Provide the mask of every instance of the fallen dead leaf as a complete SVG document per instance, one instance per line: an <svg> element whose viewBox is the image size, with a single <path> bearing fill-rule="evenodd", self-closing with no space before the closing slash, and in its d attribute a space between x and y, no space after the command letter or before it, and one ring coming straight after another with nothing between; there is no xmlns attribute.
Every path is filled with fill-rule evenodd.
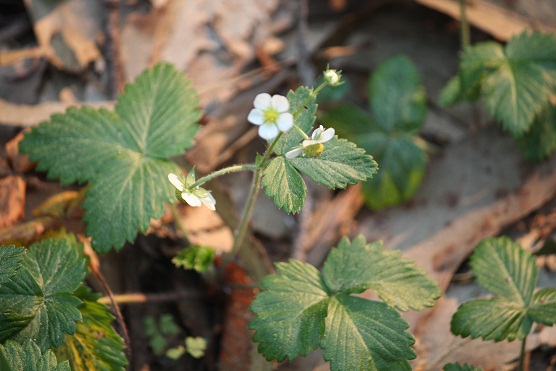
<svg viewBox="0 0 556 371"><path fill-rule="evenodd" d="M25 198L25 191L26 185L24 179L18 176L11 175L4 178L0 179L0 229L3 229L12 226L16 221L24 216Z"/></svg>
<svg viewBox="0 0 556 371"><path fill-rule="evenodd" d="M13 170L19 173L23 173L28 171L32 169L35 165L34 163L29 161L29 157L25 154L21 154L18 147L20 142L23 138L25 132L20 132L6 144L6 151L11 164Z"/></svg>

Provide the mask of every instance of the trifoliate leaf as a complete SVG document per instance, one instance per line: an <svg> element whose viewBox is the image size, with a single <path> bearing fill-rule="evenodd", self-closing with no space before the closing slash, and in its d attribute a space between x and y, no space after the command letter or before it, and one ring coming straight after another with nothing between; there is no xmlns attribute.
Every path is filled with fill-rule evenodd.
<svg viewBox="0 0 556 371"><path fill-rule="evenodd" d="M176 360L180 358L186 351L186 350L185 346L181 345L179 345L179 346L171 348L166 351L166 356L171 359Z"/></svg>
<svg viewBox="0 0 556 371"><path fill-rule="evenodd" d="M41 353L40 349L33 341L29 340L22 345L14 341L9 340L4 344L0 346L0 369L4 371L71 371L68 361L58 363L57 359L51 350Z"/></svg>
<svg viewBox="0 0 556 371"><path fill-rule="evenodd" d="M162 334L167 335L174 335L179 333L180 329L178 325L176 323L173 316L170 314L161 314L159 321L159 327Z"/></svg>
<svg viewBox="0 0 556 371"><path fill-rule="evenodd" d="M194 358L200 358L204 356L205 355L205 351L207 347L207 342L204 338L200 337L186 337L185 342L186 348L188 353Z"/></svg>
<svg viewBox="0 0 556 371"><path fill-rule="evenodd" d="M451 364L446 364L444 367L444 371L482 371L482 368L478 368L474 366L465 364L461 365L458 363L449 363Z"/></svg>
<svg viewBox="0 0 556 371"><path fill-rule="evenodd" d="M440 297L441 291L437 283L428 277L425 270L416 266L415 262L402 256L400 251L394 250L384 250L382 242L367 243L361 234L352 241L345 237L340 242L337 247L331 251L323 268L323 278L327 286L334 292L360 293L368 289L374 290L380 298L390 306L406 312L409 309L419 310L434 306L436 299Z"/></svg>
<svg viewBox="0 0 556 371"><path fill-rule="evenodd" d="M377 170L377 165L372 156L365 153L365 151L344 139L339 139L336 137L324 144L324 150L320 156L316 157L302 156L291 159L285 159L286 163L291 163L296 169L305 174L315 182L325 186L330 189L345 188L349 184L355 184L359 181L363 181L373 176Z"/></svg>
<svg viewBox="0 0 556 371"><path fill-rule="evenodd" d="M185 269L193 269L199 272L203 272L208 270L212 265L214 261L215 257L215 251L213 248L205 246L191 246L186 248L181 251L172 259L172 263L178 267L182 267Z"/></svg>
<svg viewBox="0 0 556 371"><path fill-rule="evenodd" d="M324 321L327 314L328 295L319 273L313 266L292 259L287 263L276 263L278 274L273 274L264 278L260 285L266 290L257 295L250 308L257 316L250 323L249 328L256 331L252 339L259 344L259 351L268 360L274 359L281 361L287 357L292 360L299 355L306 356L310 350L316 349L324 332Z"/></svg>
<svg viewBox="0 0 556 371"><path fill-rule="evenodd" d="M262 184L268 197L272 198L276 205L288 213L296 213L300 211L304 204L306 196L307 188L303 179L301 176L285 157L280 156L273 159L263 171L263 175Z"/></svg>
<svg viewBox="0 0 556 371"><path fill-rule="evenodd" d="M87 260L83 254L82 246L64 239L58 240L51 239L41 241L30 246L22 262L22 266L11 280L0 287L0 343L10 338L21 343L33 338L43 352L51 346L58 347L63 341L66 334L73 334L76 328L75 322L83 320L77 307L83 303L73 293L81 284L86 274Z"/></svg>
<svg viewBox="0 0 556 371"><path fill-rule="evenodd" d="M26 135L20 145L20 150L30 155L31 160L38 161L38 170L48 170L49 178L60 178L61 183L84 182L92 183L83 205L86 211L84 219L87 223L87 234L93 237L92 243L97 251L104 252L113 247L120 249L126 241L133 241L138 230L144 232L148 228L151 218L158 218L162 214L165 202L171 202L174 198L174 189L166 178L168 173L179 173L179 168L167 159L171 156L179 155L193 144L193 136L199 127L195 124L199 117L198 101L189 83L183 79L183 75L168 64L162 64L141 74L134 83L127 86L125 92L120 96L114 112L85 107L68 109L66 113L54 115Z"/></svg>
<svg viewBox="0 0 556 371"><path fill-rule="evenodd" d="M556 289L546 289L533 293L535 287L537 283L538 273L534 258L518 244L505 237L484 239L477 246L471 258L471 266L478 283L497 296L491 299L477 299L462 304L452 318L451 329L454 334L463 336L480 337L486 340L522 340L530 331L534 321L549 325L556 323Z"/></svg>
<svg viewBox="0 0 556 371"><path fill-rule="evenodd" d="M128 362L124 353L124 344L122 339L111 325L114 318L110 313L106 305L97 302L98 295L90 292L88 288L82 285L75 294L84 302L78 308L82 316L82 322L78 322L74 335L67 335L61 346L54 351L58 359L68 360L72 370L109 371L124 370Z"/></svg>
<svg viewBox="0 0 556 371"><path fill-rule="evenodd" d="M347 138L373 156L380 168L377 174L363 184L363 195L368 206L376 211L411 199L421 183L427 162L425 151L416 143L416 136L424 120L426 112L426 101L418 72L413 64L405 57L394 57L383 64L370 78L368 86L373 117L358 107L347 104L339 106L326 114L323 119L327 125L335 128L338 134Z"/></svg>
<svg viewBox="0 0 556 371"><path fill-rule="evenodd" d="M491 42L478 44L464 51L459 73L462 83L462 88L464 92L473 85L480 84L481 94L486 107L494 117L502 123L503 127L516 137L520 137L528 131L536 117L548 102L556 87L556 38L550 34L525 32L510 39L505 48L496 43Z"/></svg>
<svg viewBox="0 0 556 371"><path fill-rule="evenodd" d="M544 159L556 150L556 107L550 103L547 103L540 114L536 118L528 132L518 139L517 143L522 152L527 159L533 161L539 161Z"/></svg>
<svg viewBox="0 0 556 371"><path fill-rule="evenodd" d="M439 287L431 281L427 283L423 273L397 255L385 254L380 244L367 244L363 237L358 237L353 244L346 238L328 257L322 275L310 265L292 259L287 263L277 263L277 273L266 277L261 283L264 290L257 295L250 308L257 316L250 322L250 328L255 330L254 341L259 343L259 350L268 361L274 359L281 361L287 357L291 360L299 355L305 356L309 351L319 346L324 350L325 359L331 361L331 370L410 370L407 360L416 357L412 349L413 337L405 331L410 325L387 303L376 302L348 295L360 292L373 281L381 283L388 288L388 272L404 281L399 287L404 291L402 300L390 299L391 291L381 288L384 297L399 306L422 308L426 305L431 306L439 295ZM425 294L426 298L408 298L411 285L413 278L414 296ZM373 259L385 260L373 266ZM365 277L370 282L362 282L358 275ZM373 278L373 273L377 273L378 279ZM396 267L395 261L402 267Z"/></svg>
<svg viewBox="0 0 556 371"><path fill-rule="evenodd" d="M0 286L4 283L10 280L12 276L14 276L16 272L20 267L26 251L24 248L16 247L13 244L8 246L0 246Z"/></svg>
<svg viewBox="0 0 556 371"><path fill-rule="evenodd" d="M290 90L287 95L287 98L290 104L290 112L294 117L294 122L302 130L306 133L310 132L315 120L315 115L317 108L315 97L311 96L312 89L302 86L294 92ZM278 155L283 155L301 142L304 138L296 129L292 128L287 132L283 134L274 147L274 152Z"/></svg>
<svg viewBox="0 0 556 371"><path fill-rule="evenodd" d="M412 335L405 331L410 325L395 311L384 303L372 301L357 297L341 295L329 300L328 313L326 320L326 330L321 343L324 353L324 359L330 362L330 370L390 370L411 369L405 360L416 358L411 346L414 342ZM402 367L393 367L403 359Z"/></svg>

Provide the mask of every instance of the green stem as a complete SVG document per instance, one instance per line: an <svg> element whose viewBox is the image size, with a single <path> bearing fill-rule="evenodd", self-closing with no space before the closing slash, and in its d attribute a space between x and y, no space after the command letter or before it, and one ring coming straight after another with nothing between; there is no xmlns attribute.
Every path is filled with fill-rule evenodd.
<svg viewBox="0 0 556 371"><path fill-rule="evenodd" d="M229 173L242 171L247 170L257 171L257 166L253 164L243 164L241 165L235 165L218 170L198 179L198 180L188 187L189 189L193 189L196 187L200 186L209 181L215 178Z"/></svg>
<svg viewBox="0 0 556 371"><path fill-rule="evenodd" d="M311 138L297 125L295 123L293 127L307 140L310 140Z"/></svg>
<svg viewBox="0 0 556 371"><path fill-rule="evenodd" d="M467 20L466 7L467 0L460 0L460 18L461 26L460 33L462 49L464 49L470 46L470 28L469 24Z"/></svg>
<svg viewBox="0 0 556 371"><path fill-rule="evenodd" d="M520 358L519 362L518 371L522 371L524 370L525 352L526 346L526 342L527 336L525 336L523 340L521 345Z"/></svg>

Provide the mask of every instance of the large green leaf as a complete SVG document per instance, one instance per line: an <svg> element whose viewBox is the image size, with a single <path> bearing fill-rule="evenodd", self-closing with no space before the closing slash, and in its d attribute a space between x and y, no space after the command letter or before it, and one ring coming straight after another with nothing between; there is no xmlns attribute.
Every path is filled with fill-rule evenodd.
<svg viewBox="0 0 556 371"><path fill-rule="evenodd" d="M311 349L316 349L324 332L324 319L327 314L328 295L319 273L313 266L292 259L287 263L276 263L278 273L270 275L264 278L260 285L266 290L258 294L252 304L250 309L258 315L250 323L249 328L256 331L252 339L259 344L259 350L268 361L274 359L281 361L288 357L291 361L300 354L305 357Z"/></svg>
<svg viewBox="0 0 556 371"><path fill-rule="evenodd" d="M399 250L384 250L382 242L367 243L361 234L351 242L345 236L340 242L337 248L332 250L323 268L323 274L326 285L335 292L351 292L358 293L368 289L376 291L377 295L389 305L403 311L410 309L421 310L434 305L436 299L440 297L441 291L437 283L426 275L426 271L416 266L415 262L402 256Z"/></svg>
<svg viewBox="0 0 556 371"><path fill-rule="evenodd" d="M291 164L282 155L273 159L265 169L263 173L262 185L265 189L266 195L273 199L276 205L288 213L296 213L300 211L304 204L307 190L304 180Z"/></svg>
<svg viewBox="0 0 556 371"><path fill-rule="evenodd" d="M479 86L486 107L493 116L497 118L512 135L519 137L526 133L530 128L533 122L548 102L556 86L556 38L550 34L525 32L512 38L505 47L493 42L480 43L465 50L461 62L459 74L463 94L472 99L475 95L468 92L476 91Z"/></svg>
<svg viewBox="0 0 556 371"><path fill-rule="evenodd" d="M120 96L114 112L85 107L68 109L66 113L54 115L26 135L20 144L20 150L30 155L31 160L38 161L38 170L48 170L48 177L59 178L62 183L83 182L92 182L83 205L86 210L84 219L87 223L87 233L94 238L92 242L96 250L106 252L110 247L121 248L126 240L133 241L138 230L144 232L148 228L151 218L159 218L163 211L163 203L174 199L174 189L166 179L168 172L178 173L180 169L167 158L180 154L193 144L193 136L199 127L195 124L199 117L198 102L192 89L181 73L168 64L162 64L141 74L134 83L127 86L124 93Z"/></svg>
<svg viewBox="0 0 556 371"><path fill-rule="evenodd" d="M277 264L278 273L266 277L261 284L264 290L257 295L250 308L257 316L250 322L250 328L255 330L254 341L259 342L259 350L267 360L276 359L280 361L287 357L291 360L299 355L304 355L318 346L323 347L325 359L331 361L331 370L410 370L407 360L416 357L410 346L414 343L413 336L405 331L409 326L391 306L390 302L402 308L432 306L439 295L439 287L421 271L397 254L384 254L383 261L373 265L373 261L383 253L381 244L367 244L363 237L358 237L352 244L347 238L328 256L322 275L311 265L294 260ZM361 292L363 288L373 284L386 300L385 304L349 295ZM387 275L391 273L404 282L399 287L402 291L400 300L391 298L396 287L389 286ZM427 298L408 298L412 286L414 296L423 295ZM368 282L362 282L361 276L366 278ZM383 283L384 287L379 287L377 282Z"/></svg>
<svg viewBox="0 0 556 371"><path fill-rule="evenodd" d="M83 302L72 294L81 284L86 274L87 259L83 254L81 246L70 242L66 239L59 240L49 239L37 243L30 246L22 262L22 266L11 280L0 287L0 343L10 338L22 343L30 339L34 339L43 352L51 346L58 347L63 342L65 334L73 334L76 327L75 322L83 320L77 307Z"/></svg>
<svg viewBox="0 0 556 371"><path fill-rule="evenodd" d="M74 335L67 335L64 341L55 353L58 359L67 360L73 370L104 371L111 371L124 370L127 362L124 352L124 344L122 339L116 332L111 325L113 317L105 305L97 302L98 294L91 294L88 288L81 286L75 294L84 302L78 308L82 316L82 322L78 322Z"/></svg>
<svg viewBox="0 0 556 371"><path fill-rule="evenodd" d="M71 369L67 361L59 363L51 350L41 353L40 349L33 341L29 340L22 345L16 342L8 340L4 345L0 345L0 369L3 371L70 371Z"/></svg>
<svg viewBox="0 0 556 371"><path fill-rule="evenodd" d="M287 98L290 104L290 111L294 117L294 122L302 130L306 133L309 133L315 121L315 115L317 108L315 97L311 95L312 89L302 86L297 88L294 92L290 90L287 95ZM278 155L283 155L301 142L305 138L296 129L292 129L283 134L274 147L274 152Z"/></svg>
<svg viewBox="0 0 556 371"><path fill-rule="evenodd" d="M381 170L373 177L364 183L363 194L367 205L377 210L409 200L417 190L422 180L427 161L425 153L421 147L417 145L416 136L423 123L426 112L426 101L419 74L415 67L406 57L398 56L387 61L372 75L368 83L369 103L374 116L353 105L345 104L330 110L323 118L327 126L334 127L339 135L347 138L373 156Z"/></svg>
<svg viewBox="0 0 556 371"><path fill-rule="evenodd" d="M411 346L414 342L413 336L405 330L410 326L395 310L382 303L351 296L339 296L329 300L328 313L326 320L326 331L321 343L325 360L330 360L330 370L412 370L406 360L416 358Z"/></svg>
<svg viewBox="0 0 556 371"><path fill-rule="evenodd" d="M21 265L21 261L23 260L26 250L23 248L16 248L13 244L8 246L0 246L0 286L4 283L10 280L10 278L14 275Z"/></svg>
<svg viewBox="0 0 556 371"><path fill-rule="evenodd" d="M477 299L462 304L452 318L451 327L453 333L464 337L481 338L494 341L522 339L530 332L534 321L549 325L556 323L556 289L544 289L534 293L535 287L537 283L538 273L534 258L518 244L505 237L484 239L477 246L471 258L471 267L478 283L497 296L491 299Z"/></svg>

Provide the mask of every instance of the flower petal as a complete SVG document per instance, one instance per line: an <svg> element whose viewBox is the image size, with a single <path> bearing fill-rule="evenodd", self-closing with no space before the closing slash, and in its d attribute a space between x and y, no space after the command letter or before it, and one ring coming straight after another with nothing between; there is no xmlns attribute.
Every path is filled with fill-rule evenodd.
<svg viewBox="0 0 556 371"><path fill-rule="evenodd" d="M286 153L285 156L288 159L292 159L297 157L302 153L303 149L302 147L298 147L291 150Z"/></svg>
<svg viewBox="0 0 556 371"><path fill-rule="evenodd" d="M333 128L328 128L320 135L320 139L319 137L321 143L327 142L333 138L335 134L335 129Z"/></svg>
<svg viewBox="0 0 556 371"><path fill-rule="evenodd" d="M208 208L213 211L215 210L215 207L216 201L210 192L207 192L206 196L205 196L200 199L203 204Z"/></svg>
<svg viewBox="0 0 556 371"><path fill-rule="evenodd" d="M323 126L321 124L318 128L313 131L312 135L312 139L315 140L319 140L321 135L324 130Z"/></svg>
<svg viewBox="0 0 556 371"><path fill-rule="evenodd" d="M320 143L320 141L316 140L304 140L302 143L303 148L305 148L312 145Z"/></svg>
<svg viewBox="0 0 556 371"><path fill-rule="evenodd" d="M271 123L272 124L264 124L259 127L258 133L260 137L266 140L271 140L275 138L278 134L279 132L278 128L275 124Z"/></svg>
<svg viewBox="0 0 556 371"><path fill-rule="evenodd" d="M186 192L182 192L182 198L191 206L195 207L199 207L202 205L201 200L200 198L191 193L187 191Z"/></svg>
<svg viewBox="0 0 556 371"><path fill-rule="evenodd" d="M289 102L286 97L279 95L275 95L273 96L272 97L272 107L276 109L277 111L281 113L288 112L290 107Z"/></svg>
<svg viewBox="0 0 556 371"><path fill-rule="evenodd" d="M277 123L276 123L280 131L285 132L289 130L293 127L293 115L289 113L283 113L278 116Z"/></svg>
<svg viewBox="0 0 556 371"><path fill-rule="evenodd" d="M272 99L269 93L261 93L256 96L254 102L254 107L262 110L271 106Z"/></svg>
<svg viewBox="0 0 556 371"><path fill-rule="evenodd" d="M184 186L182 182L176 174L170 173L168 175L168 179L172 184L174 187L180 191L184 191L185 190Z"/></svg>
<svg viewBox="0 0 556 371"><path fill-rule="evenodd" d="M264 113L262 110L258 109L252 109L249 114L247 118L248 121L256 125L260 125L264 123Z"/></svg>

